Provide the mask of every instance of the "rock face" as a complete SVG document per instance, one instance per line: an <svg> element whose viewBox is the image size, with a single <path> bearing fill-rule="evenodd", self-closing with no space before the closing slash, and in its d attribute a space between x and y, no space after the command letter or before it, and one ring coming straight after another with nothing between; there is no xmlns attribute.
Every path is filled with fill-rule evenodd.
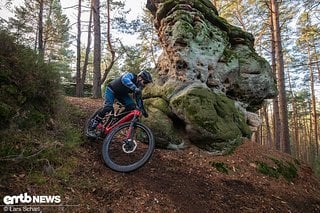
<svg viewBox="0 0 320 213"><path fill-rule="evenodd" d="M147 7L154 16L154 22L163 50L154 72L155 83L147 88L145 92L146 104L151 115L146 121L154 132L158 145L176 147L184 141L190 141L198 146L214 152L223 153L233 149L242 137L250 137L251 133L249 125L256 122L250 122L250 118L254 117L249 111L253 112L260 108L264 99L271 98L277 94L274 77L271 73L271 68L266 60L257 55L254 49L254 39L252 35L238 28L227 23L223 18L219 17L216 9L209 0L148 0Z"/></svg>

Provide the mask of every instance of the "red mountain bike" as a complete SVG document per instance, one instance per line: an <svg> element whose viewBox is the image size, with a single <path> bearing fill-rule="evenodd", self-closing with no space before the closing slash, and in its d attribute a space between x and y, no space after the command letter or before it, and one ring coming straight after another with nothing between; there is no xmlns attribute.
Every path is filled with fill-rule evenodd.
<svg viewBox="0 0 320 213"><path fill-rule="evenodd" d="M112 112L106 115L101 123L97 126L96 131L98 138L103 140L102 155L103 159L107 166L116 171L121 172L131 172L141 167L148 162L152 155L155 147L154 137L151 130L146 126L138 121L142 113L138 108L131 111L123 112L124 106L118 103L118 108L113 114ZM90 121L103 109L101 108L90 117L86 123L85 131L87 136Z"/></svg>

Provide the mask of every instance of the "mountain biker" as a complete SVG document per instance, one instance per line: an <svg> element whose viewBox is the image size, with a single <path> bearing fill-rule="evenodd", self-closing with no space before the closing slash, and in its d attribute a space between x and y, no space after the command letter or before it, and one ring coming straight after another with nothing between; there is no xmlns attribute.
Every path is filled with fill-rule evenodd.
<svg viewBox="0 0 320 213"><path fill-rule="evenodd" d="M113 111L113 106L115 98L116 99L125 106L125 111L130 111L136 108L136 105L133 100L128 93L134 93L138 106L141 110L142 114L146 117L148 116L147 112L144 110L142 100L142 90L146 84L152 83L152 77L149 72L144 70L137 75L133 73L127 72L115 79L110 82L107 87L105 93L105 99L104 106L102 111L98 113L96 117L90 121L90 124L88 130L88 136L92 137L96 137L95 130L98 125L102 120L107 113Z"/></svg>

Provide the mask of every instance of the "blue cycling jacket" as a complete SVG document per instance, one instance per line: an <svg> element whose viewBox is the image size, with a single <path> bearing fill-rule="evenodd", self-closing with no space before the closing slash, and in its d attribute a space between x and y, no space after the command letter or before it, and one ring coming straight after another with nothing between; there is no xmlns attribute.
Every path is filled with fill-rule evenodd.
<svg viewBox="0 0 320 213"><path fill-rule="evenodd" d="M112 88L111 89L115 94L116 95L124 95L134 91L138 87L137 76L136 74L127 72L118 78L115 79L109 83L108 87Z"/></svg>

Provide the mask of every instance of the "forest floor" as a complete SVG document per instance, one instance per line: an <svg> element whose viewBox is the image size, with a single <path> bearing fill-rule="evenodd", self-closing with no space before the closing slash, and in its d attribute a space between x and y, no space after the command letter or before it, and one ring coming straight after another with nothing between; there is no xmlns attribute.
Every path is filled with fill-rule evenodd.
<svg viewBox="0 0 320 213"><path fill-rule="evenodd" d="M150 161L143 167L134 172L126 174L115 172L105 166L102 160L101 153L102 142L91 142L86 140L77 150L70 154L70 158L76 162L69 175L67 180L58 182L63 186L62 203L67 205L61 210L69 212L198 212L320 212L320 179L315 177L311 169L303 163L299 163L288 155L267 148L247 140L231 154L224 156L216 156L191 145L185 149L176 151L160 149L156 149ZM277 178L265 175L257 171L258 164L263 162L276 168L275 162L270 159L277 159L282 162L291 162L287 165L295 165L298 176L288 181L282 176ZM94 110L102 106L102 100L95 100L87 98L72 98L68 97L67 101L81 110L84 116L73 120L74 125L82 129L86 119ZM33 189L37 193L45 193L46 189L42 185ZM42 209L51 212L58 212L58 209L48 208Z"/></svg>
<svg viewBox="0 0 320 213"><path fill-rule="evenodd" d="M215 156L194 146L178 151L156 149L151 161L142 168L132 173L123 174L112 171L104 165L101 159L101 142L91 142L87 141L77 155L82 160L74 175L74 181L90 181L91 188L73 188L74 192L70 193L70 199L78 201L82 208L89 210L103 210L107 212L320 212L320 180L314 177L311 169L304 165L299 165L298 176L291 181L287 181L284 177L274 178L257 172L257 162L270 162L270 157L290 162L292 161L291 157L282 153L272 150L249 141L244 142L233 154L225 156ZM102 100L71 98L67 99L74 105L87 112L88 116L102 104ZM221 163L222 167L227 169L227 173L217 171L220 167L214 167L212 163ZM81 118L80 124L85 123L85 118Z"/></svg>

